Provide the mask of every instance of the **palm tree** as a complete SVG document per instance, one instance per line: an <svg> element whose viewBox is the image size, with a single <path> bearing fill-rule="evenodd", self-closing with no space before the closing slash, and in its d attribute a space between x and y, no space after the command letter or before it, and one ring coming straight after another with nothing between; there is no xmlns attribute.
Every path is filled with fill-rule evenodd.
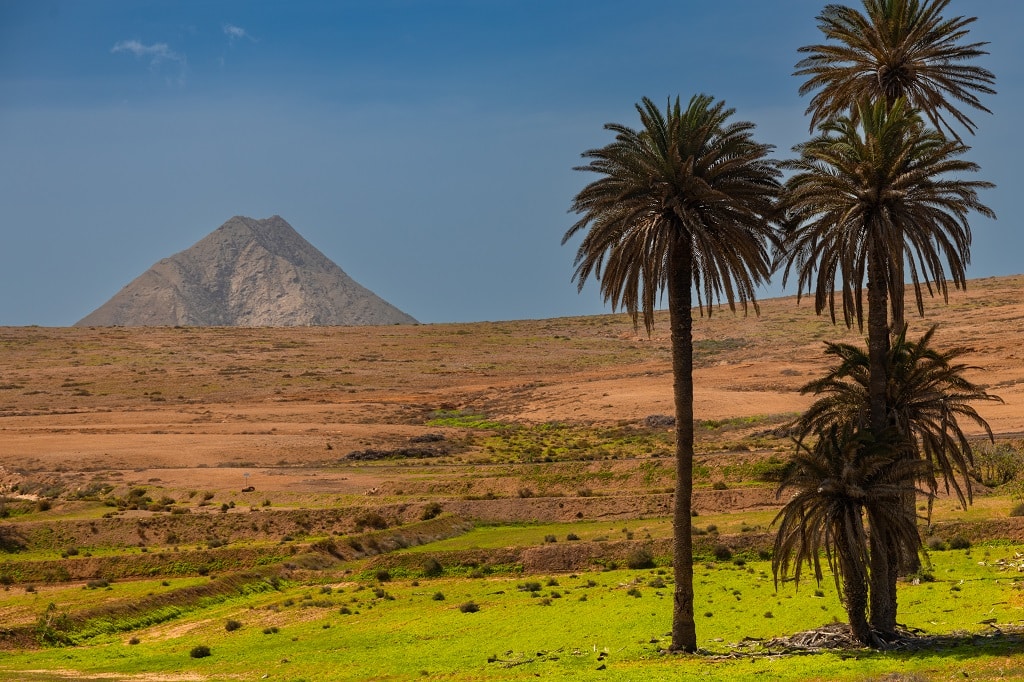
<svg viewBox="0 0 1024 682"><path fill-rule="evenodd" d="M960 425L959 418L974 422L993 440L991 428L970 403L981 400L1003 402L999 397L988 393L982 387L967 380L963 373L976 368L957 361L970 350L961 346L942 353L930 344L938 325L931 327L917 342L906 340L906 327L892 337L887 362L887 402L890 418L912 458L924 460L929 465L922 472L922 482L932 494L938 490L937 470L943 476L946 492L954 491L964 506L972 499L970 471L973 465L972 447ZM868 412L869 358L866 350L850 344L826 343L825 354L839 360L822 378L810 382L801 388L801 393L820 396L794 424L798 441L826 431L831 427L847 423L866 425Z"/></svg>
<svg viewBox="0 0 1024 682"><path fill-rule="evenodd" d="M941 472L947 493L953 488L964 506L973 497L969 469L973 464L972 448L959 423L961 416L982 427L991 439L991 428L970 403L977 400L1002 401L962 376L970 367L955 361L969 351L963 347L941 352L930 346L936 327L932 327L916 342L906 340L906 326L895 336L888 349L886 402L890 425L897 437L897 451L904 459L922 461L919 478L931 495L938 490L936 471ZM863 349L849 344L826 343L826 354L840 360L825 376L802 387L801 392L820 396L795 423L798 441L844 425L865 426L869 420L870 359ZM891 633L895 630L896 608L896 578L901 573L912 573L920 568L917 554L902 552L895 546L886 555L889 564L875 566L871 596L872 624L881 631ZM916 519L916 494L909 482L901 503L903 515L913 523ZM872 535L872 546L882 540ZM877 550L874 557L881 561L881 550ZM958 474L965 484L961 488Z"/></svg>
<svg viewBox="0 0 1024 682"><path fill-rule="evenodd" d="M941 16L950 0L863 0L864 14L847 6L829 4L817 17L819 26L829 43L801 47L798 51L807 55L797 65L796 75L809 77L800 89L801 96L815 91L808 108L812 131L820 122L849 113L854 114L859 101L883 101L890 105L901 97L923 112L938 130L946 129L959 140L946 115L974 134L975 123L956 106L960 104L990 113L975 93L994 94L995 75L987 69L964 63L987 54L983 49L985 42L964 43L969 27L977 18L955 17L947 20Z"/></svg>
<svg viewBox="0 0 1024 682"><path fill-rule="evenodd" d="M819 585L823 577L820 558L823 550L848 616L854 636L865 645L877 645L879 641L867 620L869 580L875 570L885 570L890 552L914 552L921 545L916 526L904 516L890 513L906 483L913 480L920 462L901 459L887 440L890 431L880 440L848 423L830 426L818 439L812 448L799 441L788 473L776 495L792 489L793 495L772 521L779 526L775 541L772 566L777 588L780 577L785 580L791 570L798 586L803 564L812 569ZM871 549L864 523L866 518L870 529Z"/></svg>
<svg viewBox="0 0 1024 682"><path fill-rule="evenodd" d="M614 309L626 308L637 326L641 311L648 334L653 329L655 305L667 288L671 335L675 397L677 478L674 515L674 561L673 650L696 651L696 634L693 613L691 510L693 446L692 321L693 289L702 313L724 297L734 312L738 300L747 311L747 301L755 301L755 287L768 279L771 270L766 245L775 238L770 222L779 188L777 163L767 157L773 147L753 141L753 123L729 121L735 111L705 95L696 95L683 110L678 99L663 112L647 97L636 107L643 125L638 131L617 123L604 126L615 134L615 142L582 154L591 162L577 169L601 175L577 194L571 208L582 217L564 234L563 244L579 232L587 230L576 254L574 277L580 289L592 274L599 280L603 297Z"/></svg>
<svg viewBox="0 0 1024 682"><path fill-rule="evenodd" d="M849 328L855 319L863 330L863 289L866 278L868 311L868 373L867 382L868 424L876 439L891 425L887 401L890 304L894 319L902 320L904 257L905 252L919 313L923 315L923 288L939 291L948 300L947 264L954 287L964 287L971 239L968 215L972 210L992 218L995 214L978 200L977 191L992 183L962 179L964 174L978 170L975 164L959 158L967 149L961 142L947 140L940 132L926 128L918 114L899 98L888 108L884 102L860 103L857 117L843 117L821 124L818 136L796 148L801 157L783 165L796 172L786 183L787 236L783 249L784 285L792 272L797 275L798 297L814 289L816 313L828 308L832 319L836 320L836 279L840 284L843 319ZM887 633L895 629L895 570L888 576L876 571L876 579L888 581L893 608L889 611L875 609L873 613L886 620L872 623ZM880 600L882 589L873 590Z"/></svg>

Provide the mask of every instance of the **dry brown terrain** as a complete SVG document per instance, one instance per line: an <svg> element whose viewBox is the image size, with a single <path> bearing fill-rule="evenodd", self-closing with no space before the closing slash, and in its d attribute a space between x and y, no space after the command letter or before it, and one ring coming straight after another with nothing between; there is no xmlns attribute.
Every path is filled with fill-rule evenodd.
<svg viewBox="0 0 1024 682"><path fill-rule="evenodd" d="M534 424L554 421L591 426L633 424L647 415L672 414L667 318L662 317L650 338L625 315L471 324L333 328L0 328L0 467L8 485L23 476L58 475L81 486L93 472L113 473L123 484L153 484L169 489L236 489L251 483L259 490L332 495L361 494L388 483L391 470L376 468L318 471L354 449L403 447L414 436L436 431L456 439L456 431L425 424L439 410L464 410L507 422ZM697 419L721 419L759 415L792 415L809 403L796 389L823 370L822 341L860 339L860 335L814 315L811 303L785 298L761 302L761 316L734 316L726 308L695 322ZM1024 276L972 280L967 292L952 292L949 303L928 299L925 319L911 318L911 337L940 322L935 344L971 346L972 378L1003 398L1004 404L984 404L980 409L998 435L1019 436L1024 428Z"/></svg>

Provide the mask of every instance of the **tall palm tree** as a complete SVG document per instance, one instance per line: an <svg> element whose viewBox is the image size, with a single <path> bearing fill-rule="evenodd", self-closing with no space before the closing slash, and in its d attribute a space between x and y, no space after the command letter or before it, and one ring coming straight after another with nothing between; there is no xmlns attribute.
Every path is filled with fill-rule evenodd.
<svg viewBox="0 0 1024 682"><path fill-rule="evenodd" d="M945 129L959 139L947 116L973 134L976 124L957 106L961 104L990 113L975 93L994 94L995 75L985 68L965 63L987 54L983 49L985 42L964 42L970 26L977 18L959 16L948 19L941 17L950 0L863 0L863 13L847 6L828 4L818 16L818 26L829 43L801 47L798 51L807 55L797 65L796 75L809 77L799 90L801 95L814 92L807 111L811 116L812 131L820 122L853 112L859 101L883 101L890 105L901 97L922 111L937 129Z"/></svg>
<svg viewBox="0 0 1024 682"><path fill-rule="evenodd" d="M799 442L789 472L782 482L777 494L792 490L793 494L774 519L773 524L778 524L773 556L773 568L776 584L791 572L798 585L803 564L813 569L815 578L819 584L823 577L820 558L823 550L848 616L854 636L865 645L876 645L880 642L867 621L869 579L876 570L886 570L888 553L894 551L913 552L920 546L920 539L914 524L904 516L888 513L898 502L902 488L914 477L921 463L899 458L887 439L875 440L869 430L859 430L851 423L829 426L812 447ZM866 518L870 529L871 549L864 523Z"/></svg>
<svg viewBox="0 0 1024 682"><path fill-rule="evenodd" d="M860 103L857 117L843 117L820 124L818 136L796 148L801 157L783 165L796 172L786 183L787 237L783 248L784 284L792 272L797 275L798 295L814 290L816 313L828 308L834 323L836 319L836 283L839 279L843 320L850 327L855 319L863 330L863 290L866 279L868 312L868 423L876 439L892 425L887 402L890 304L894 318L902 319L904 257L905 252L919 313L923 315L923 287L948 297L947 264L954 287L965 285L971 238L968 216L971 210L992 218L993 212L978 200L977 190L993 186L988 182L965 180L963 175L977 170L977 165L960 158L967 148L960 142L948 140L940 132L926 128L919 115L900 98L887 107L886 102ZM897 572L894 568L890 573L876 572L876 580L887 582L893 609L875 609L875 627L890 632L895 630L895 593ZM908 518L913 518L912 491L907 491ZM873 590L880 600L882 589Z"/></svg>
<svg viewBox="0 0 1024 682"><path fill-rule="evenodd" d="M965 372L977 368L958 362L970 349L959 347L943 352L930 345L938 325L933 325L918 341L907 341L905 328L892 336L887 363L887 403L891 419L911 457L927 462L921 482L933 493L938 490L937 471L943 476L946 492L954 491L964 506L972 499L970 471L973 465L972 447L960 424L960 418L971 421L983 429L991 441L993 436L990 426L970 403L981 400L1003 402L999 397L991 394L965 378ZM842 343L826 343L825 354L838 360L823 377L803 386L800 393L820 396L794 423L798 441L827 431L830 427L848 423L866 425L868 420L869 355L862 347Z"/></svg>
<svg viewBox="0 0 1024 682"><path fill-rule="evenodd" d="M683 110L678 98L663 111L646 97L636 106L642 126L637 130L616 123L604 126L616 135L609 145L583 153L590 163L577 169L601 175L576 195L571 209L581 216L563 237L563 244L579 232L587 230L576 254L574 277L580 289L592 274L597 278L605 301L630 313L636 326L641 312L648 334L653 328L655 306L666 288L668 293L674 380L677 475L674 515L674 591L672 649L691 652L697 650L693 606L691 515L693 436L692 325L693 290L702 313L724 297L734 312L738 300L746 311L749 300L755 303L755 287L768 279L771 269L766 245L775 238L769 219L774 211L779 188L777 163L768 157L772 147L755 141L751 122L729 122L734 110L706 95L696 95Z"/></svg>

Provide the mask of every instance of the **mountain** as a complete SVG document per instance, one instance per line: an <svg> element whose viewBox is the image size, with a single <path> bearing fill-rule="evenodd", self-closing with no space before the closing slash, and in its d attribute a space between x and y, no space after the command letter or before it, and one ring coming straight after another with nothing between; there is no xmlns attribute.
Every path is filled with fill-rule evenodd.
<svg viewBox="0 0 1024 682"><path fill-rule="evenodd" d="M342 269L304 239L283 219L277 215L261 220L236 215L188 249L156 263L100 307L79 321L74 326L251 326L369 325L414 324L416 320L355 282Z"/></svg>

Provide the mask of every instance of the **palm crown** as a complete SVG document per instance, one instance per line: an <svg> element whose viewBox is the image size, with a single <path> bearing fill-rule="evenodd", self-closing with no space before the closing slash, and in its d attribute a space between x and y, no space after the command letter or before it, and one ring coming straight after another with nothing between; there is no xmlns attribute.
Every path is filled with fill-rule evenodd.
<svg viewBox="0 0 1024 682"><path fill-rule="evenodd" d="M967 218L971 210L993 218L993 212L978 200L977 190L994 186L987 182L962 179L961 175L978 170L978 165L960 158L968 147L924 126L917 113L900 98L889 108L882 102L859 104L857 118L847 116L821 124L817 137L796 147L801 157L783 165L796 172L787 182L787 213L793 227L787 238L783 282L795 271L798 279L798 295L814 289L816 313L827 309L836 321L835 280L839 276L844 321L849 327L855 319L863 327L863 286L869 275L888 295L895 319L902 319L903 291L903 264L888 255L906 253L919 313L923 314L922 282L931 294L933 284L944 297L948 296L945 260L955 287L964 286L970 255L971 234Z"/></svg>
<svg viewBox="0 0 1024 682"><path fill-rule="evenodd" d="M575 198L571 209L582 216L565 234L563 244L579 231L589 228L577 252L574 278L581 288L591 274L598 275L605 300L632 313L635 322L642 310L646 329L652 329L654 308L670 274L672 249L682 243L693 250L692 278L701 307L725 296L730 305L754 299L756 286L770 276L770 260L764 245L775 236L766 218L774 211L780 173L775 162L766 158L772 147L752 140L753 123L727 121L735 111L706 95L697 95L682 110L678 98L662 112L646 97L637 107L643 126L639 131L616 123L604 126L616 134L614 143L583 153L590 163L577 169L603 175L585 187Z"/></svg>
<svg viewBox="0 0 1024 682"><path fill-rule="evenodd" d="M986 69L966 62L986 54L984 42L962 43L974 18L955 17L945 20L941 15L950 0L863 0L864 13L845 6L830 4L818 15L819 28L831 42L803 47L798 51L807 55L797 65L796 75L809 77L799 90L801 95L815 92L808 107L812 130L821 122L849 111L856 102L863 100L892 102L901 97L923 111L936 128L944 128L958 138L946 117L950 117L973 134L976 124L957 107L959 103L989 113L975 93L994 94L995 75Z"/></svg>

